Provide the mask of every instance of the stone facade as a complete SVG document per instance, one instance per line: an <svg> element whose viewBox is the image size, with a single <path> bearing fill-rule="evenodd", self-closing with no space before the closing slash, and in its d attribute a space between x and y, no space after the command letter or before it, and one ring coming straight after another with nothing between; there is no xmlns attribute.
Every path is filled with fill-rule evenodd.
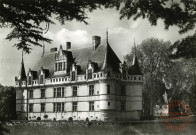
<svg viewBox="0 0 196 135"><path fill-rule="evenodd" d="M107 41L104 45L100 45L101 41L94 41L93 47L75 50L67 50L70 46L70 42L68 42L69 47L64 51L62 45L58 51L51 52L43 57L32 71L30 68L26 76L25 72L24 63L22 59L20 74L16 79L16 85L17 89L16 94L16 110L19 119L37 120L40 116L41 120L47 119L66 120L70 119L77 120L119 120L140 119L142 111L142 100L143 78L139 68L136 56L134 56L134 64L129 66L125 62L122 64L112 49ZM95 35L92 40L100 40L101 38Z"/></svg>

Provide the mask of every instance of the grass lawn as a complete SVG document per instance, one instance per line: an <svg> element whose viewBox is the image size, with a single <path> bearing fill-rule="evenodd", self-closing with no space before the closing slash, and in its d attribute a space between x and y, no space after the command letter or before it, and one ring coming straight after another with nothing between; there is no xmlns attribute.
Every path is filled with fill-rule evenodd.
<svg viewBox="0 0 196 135"><path fill-rule="evenodd" d="M87 127L83 125L73 125L63 124L50 126L42 125L23 125L7 126L7 127L10 131L10 133L5 135L186 135L195 135L196 133L196 123L191 123L191 125L184 130L180 131L172 131L164 127L162 123L160 122L142 122L138 123L125 124L117 125L94 125Z"/></svg>

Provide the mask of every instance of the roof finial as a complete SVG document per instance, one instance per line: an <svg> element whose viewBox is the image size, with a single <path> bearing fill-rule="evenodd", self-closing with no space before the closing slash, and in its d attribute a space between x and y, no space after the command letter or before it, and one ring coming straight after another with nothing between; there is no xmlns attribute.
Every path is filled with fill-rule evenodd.
<svg viewBox="0 0 196 135"><path fill-rule="evenodd" d="M108 28L106 28L106 43L108 43Z"/></svg>

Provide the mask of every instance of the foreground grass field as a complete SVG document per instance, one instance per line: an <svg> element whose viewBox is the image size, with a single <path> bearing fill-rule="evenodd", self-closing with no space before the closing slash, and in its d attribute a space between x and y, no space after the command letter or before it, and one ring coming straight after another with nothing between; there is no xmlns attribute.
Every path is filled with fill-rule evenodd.
<svg viewBox="0 0 196 135"><path fill-rule="evenodd" d="M10 130L10 133L5 135L186 135L195 135L196 133L196 123L191 123L191 125L184 130L180 131L172 131L164 127L162 123L160 122L141 122L139 123L135 123L111 125L105 124L107 125L92 125L88 127L84 126L85 125L66 124L54 125L50 126L46 125L23 125L7 126L6 128Z"/></svg>

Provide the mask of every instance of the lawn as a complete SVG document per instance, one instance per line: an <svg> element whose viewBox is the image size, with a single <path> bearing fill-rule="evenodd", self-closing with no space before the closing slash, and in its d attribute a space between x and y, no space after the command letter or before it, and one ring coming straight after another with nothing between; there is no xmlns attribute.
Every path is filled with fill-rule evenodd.
<svg viewBox="0 0 196 135"><path fill-rule="evenodd" d="M120 124L111 124L97 125L93 124L93 125L86 127L85 125L77 124L61 124L45 125L24 125L6 126L6 128L10 130L10 133L6 135L186 135L195 135L196 133L196 125L195 121L194 124L192 121L191 125L184 130L180 131L172 131L164 127L162 123L160 122L136 122L138 123Z"/></svg>

